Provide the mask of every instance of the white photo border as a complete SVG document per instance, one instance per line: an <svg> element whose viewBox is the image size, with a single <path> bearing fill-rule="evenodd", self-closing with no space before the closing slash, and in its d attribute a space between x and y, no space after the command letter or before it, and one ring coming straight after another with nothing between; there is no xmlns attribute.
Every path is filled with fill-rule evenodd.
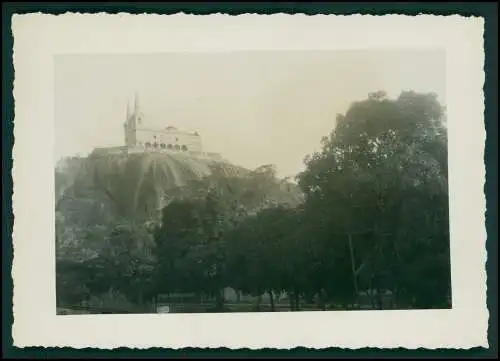
<svg viewBox="0 0 500 361"><path fill-rule="evenodd" d="M13 330L14 346L94 348L207 347L288 349L298 347L318 348L337 347L354 349L367 347L390 348L458 348L487 347L488 311L486 305L486 255L484 146L485 142L483 85L484 81L483 18L474 17L421 15L417 16L391 15L259 15L249 14L234 16L221 14L201 16L178 14L174 15L78 14L49 15L39 14L14 15L12 22L14 41L14 93L15 105L13 167L14 256L12 273L14 282L14 319ZM396 49L446 49L446 88L449 135L449 186L453 308L449 310L359 311L276 313L57 316L55 301L54 187L53 156L54 134L54 56L60 54L114 54L188 52L224 52L238 50L305 50Z"/></svg>

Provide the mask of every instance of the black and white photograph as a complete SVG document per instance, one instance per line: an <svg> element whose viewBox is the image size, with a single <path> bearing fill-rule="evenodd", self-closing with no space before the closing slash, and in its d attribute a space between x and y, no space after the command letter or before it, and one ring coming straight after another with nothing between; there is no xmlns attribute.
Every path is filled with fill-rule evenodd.
<svg viewBox="0 0 500 361"><path fill-rule="evenodd" d="M14 341L24 346L133 347L346 347L464 348L485 345L489 314L486 307L484 162L483 23L480 18L417 16L273 16L69 14L52 17L37 13L14 18L15 119L13 160L14 256L12 272L14 287Z"/></svg>
<svg viewBox="0 0 500 361"><path fill-rule="evenodd" d="M55 171L56 209L56 276L58 313L231 312L273 312L370 309L374 310L450 308L452 292L450 275L445 68L444 51L369 51L237 52L222 54L70 55L55 58L55 145L58 158Z"/></svg>

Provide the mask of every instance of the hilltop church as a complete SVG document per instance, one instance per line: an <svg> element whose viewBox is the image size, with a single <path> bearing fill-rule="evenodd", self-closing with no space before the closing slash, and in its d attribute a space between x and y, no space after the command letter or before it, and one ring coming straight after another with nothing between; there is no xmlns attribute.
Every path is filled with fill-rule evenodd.
<svg viewBox="0 0 500 361"><path fill-rule="evenodd" d="M200 135L196 132L189 132L180 130L172 126L168 126L164 128L160 128L148 126L144 121L144 115L140 109L138 97L136 93L132 110L127 103L126 118L124 124L124 135L125 145L120 147L95 148L91 155L121 154L148 152L168 152L215 156L215 154L202 152L202 144Z"/></svg>
<svg viewBox="0 0 500 361"><path fill-rule="evenodd" d="M170 126L163 128L151 128L144 124L144 117L139 107L138 97L136 95L132 112L127 103L127 113L124 125L125 141L125 145L128 149L132 149L136 148L148 150L165 150L179 152L191 152L198 153L202 152L201 139L197 132L192 133L179 130L177 128Z"/></svg>

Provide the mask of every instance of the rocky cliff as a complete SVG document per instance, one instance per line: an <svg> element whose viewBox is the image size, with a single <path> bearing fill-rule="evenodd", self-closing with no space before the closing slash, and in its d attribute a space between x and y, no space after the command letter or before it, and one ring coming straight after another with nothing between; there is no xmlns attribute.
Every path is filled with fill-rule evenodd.
<svg viewBox="0 0 500 361"><path fill-rule="evenodd" d="M143 228L158 218L160 210L171 198L188 191L190 184L208 178L221 180L238 178L248 180L242 188L247 188L240 201L257 206L264 202L277 202L297 205L301 200L301 195L296 186L275 178L273 167L264 166L252 171L220 160L181 154L168 154L144 153L124 155L117 154L99 157L77 158L68 158L58 164L55 171L56 237L58 257L81 259L91 257L96 251L111 229L119 224L136 224Z"/></svg>

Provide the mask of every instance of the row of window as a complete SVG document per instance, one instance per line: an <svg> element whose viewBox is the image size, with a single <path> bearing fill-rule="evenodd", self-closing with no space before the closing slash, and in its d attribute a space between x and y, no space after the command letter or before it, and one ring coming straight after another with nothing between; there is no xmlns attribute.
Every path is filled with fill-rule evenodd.
<svg viewBox="0 0 500 361"><path fill-rule="evenodd" d="M140 142L137 144L142 147L143 146L148 149L152 148L156 149L161 148L159 149L164 149L181 151L188 151L188 149L186 145L181 145L183 146L176 144L176 145L161 143L153 142L155 143L148 142L144 143Z"/></svg>

